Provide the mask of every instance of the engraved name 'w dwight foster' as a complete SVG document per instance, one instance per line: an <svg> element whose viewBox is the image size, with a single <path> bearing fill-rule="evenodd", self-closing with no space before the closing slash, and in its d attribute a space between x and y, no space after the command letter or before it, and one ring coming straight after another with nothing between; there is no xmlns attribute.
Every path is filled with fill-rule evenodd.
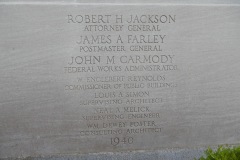
<svg viewBox="0 0 240 160"><path fill-rule="evenodd" d="M123 55L125 56L118 56L120 57L114 56L107 56L103 58L102 56L79 56L71 57L71 58L68 64L71 65L79 65L96 64L102 64L100 63L111 64L119 63L126 64L155 64L160 63L164 64L169 63L173 63L174 55L135 55L129 56Z"/></svg>

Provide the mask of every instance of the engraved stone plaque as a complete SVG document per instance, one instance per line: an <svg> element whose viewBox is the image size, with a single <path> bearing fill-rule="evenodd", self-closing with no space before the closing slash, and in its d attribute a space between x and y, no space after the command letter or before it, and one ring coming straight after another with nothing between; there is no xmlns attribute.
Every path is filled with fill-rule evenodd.
<svg viewBox="0 0 240 160"><path fill-rule="evenodd" d="M0 114L0 158L9 157L48 155L145 150L154 150L168 148L185 148L224 144L236 144L240 142L240 15L240 5L203 5L163 4L156 3L146 4L126 4L68 3L15 3L1 2L0 7Z"/></svg>

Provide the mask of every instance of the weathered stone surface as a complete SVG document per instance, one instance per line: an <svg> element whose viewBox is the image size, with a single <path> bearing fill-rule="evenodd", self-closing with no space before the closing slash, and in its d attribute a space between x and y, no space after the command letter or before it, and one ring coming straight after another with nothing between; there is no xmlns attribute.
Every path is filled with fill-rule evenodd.
<svg viewBox="0 0 240 160"><path fill-rule="evenodd" d="M240 142L240 86L239 82L240 76L240 44L240 6L231 4L225 5L218 5L154 4L108 4L103 5L91 3L13 3L1 2L0 7L0 58L0 158L9 157L30 156L123 151L150 150L173 148L184 148L223 144L235 144Z"/></svg>

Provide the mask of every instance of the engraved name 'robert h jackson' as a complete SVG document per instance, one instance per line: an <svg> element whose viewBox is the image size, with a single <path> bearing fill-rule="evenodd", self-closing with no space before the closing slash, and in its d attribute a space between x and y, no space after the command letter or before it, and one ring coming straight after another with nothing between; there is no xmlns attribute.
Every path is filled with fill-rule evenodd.
<svg viewBox="0 0 240 160"><path fill-rule="evenodd" d="M122 15L75 15L69 14L68 17L68 23L99 23L97 24L104 23L122 23L125 21L128 23L174 23L176 18L175 15L135 15L124 16Z"/></svg>

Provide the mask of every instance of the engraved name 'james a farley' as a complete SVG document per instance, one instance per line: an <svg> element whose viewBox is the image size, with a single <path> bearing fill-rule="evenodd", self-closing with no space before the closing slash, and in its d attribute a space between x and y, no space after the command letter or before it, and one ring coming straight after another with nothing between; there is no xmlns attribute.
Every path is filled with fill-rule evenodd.
<svg viewBox="0 0 240 160"><path fill-rule="evenodd" d="M164 38L167 36L165 35L127 35L127 42L130 43L164 43ZM99 35L95 36L91 35L92 36L80 36L80 40L76 42L78 43L76 44L110 44L112 42L111 35Z"/></svg>
<svg viewBox="0 0 240 160"><path fill-rule="evenodd" d="M166 35L162 34L158 34L152 35L148 34L144 35L143 34L139 35L126 35L124 38L119 35L118 37L114 39L113 36L109 35L88 35L82 36L84 35L79 36L79 40L75 42L79 45L80 52L90 52L109 51L126 51L125 45L121 46L115 45L107 46L107 44L110 44L116 42L116 44L124 44L124 42L130 44L148 44L148 45L139 46L137 45L132 45L129 47L130 51L162 51L162 49L160 45L156 45L152 46L150 44L163 44L165 41ZM102 45L100 46L97 45Z"/></svg>

